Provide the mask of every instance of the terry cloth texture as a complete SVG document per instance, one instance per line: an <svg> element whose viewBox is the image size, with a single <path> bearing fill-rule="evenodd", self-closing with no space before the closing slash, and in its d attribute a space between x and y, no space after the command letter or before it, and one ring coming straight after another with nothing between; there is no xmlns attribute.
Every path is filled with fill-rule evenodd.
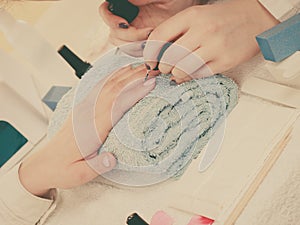
<svg viewBox="0 0 300 225"><path fill-rule="evenodd" d="M177 177L181 175L192 159L197 157L201 150L206 145L218 126L238 102L238 87L232 80L221 75L195 80L176 86L170 86L168 75L160 75L157 79L155 89L128 111L112 130L105 142L99 151L108 151L113 153L119 161L115 170L105 174L105 177L122 184L138 185L154 183L172 177ZM84 77L77 89L75 103L81 101L90 89L104 76L128 64L139 64L142 60L125 56L119 56L111 54L97 61L94 66ZM62 99L59 104L49 127L49 136L53 135L61 126L71 108L74 96L74 89Z"/></svg>

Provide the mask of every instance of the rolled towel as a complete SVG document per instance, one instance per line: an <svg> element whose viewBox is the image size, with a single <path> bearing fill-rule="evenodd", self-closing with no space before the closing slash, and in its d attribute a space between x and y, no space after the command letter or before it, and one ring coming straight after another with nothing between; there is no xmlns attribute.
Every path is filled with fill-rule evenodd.
<svg viewBox="0 0 300 225"><path fill-rule="evenodd" d="M108 179L121 184L138 186L156 183L172 177L179 177L190 163L192 159L197 157L217 128L225 119L227 114L234 108L238 100L238 87L230 78L219 75L191 81L175 86L169 86L169 75L161 75L157 77L155 89L128 111L111 131L99 152L104 151L112 152L119 162L114 170L103 175ZM80 86L77 90L75 103L82 100L89 89L93 86L103 77L116 69L128 64L141 63L141 59L132 58L128 56L122 56L110 55L95 63L94 67L85 75ZM71 108L73 100L74 89L62 99L58 105L50 124L48 135L52 136L61 126Z"/></svg>

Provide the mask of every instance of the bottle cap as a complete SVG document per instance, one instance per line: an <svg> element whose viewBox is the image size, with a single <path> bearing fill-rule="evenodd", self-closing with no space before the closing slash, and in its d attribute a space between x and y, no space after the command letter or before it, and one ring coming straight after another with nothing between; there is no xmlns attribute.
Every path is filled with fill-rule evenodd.
<svg viewBox="0 0 300 225"><path fill-rule="evenodd" d="M75 71L76 76L79 78L81 78L92 66L91 64L82 60L66 46L64 44L58 51L58 52L68 63Z"/></svg>

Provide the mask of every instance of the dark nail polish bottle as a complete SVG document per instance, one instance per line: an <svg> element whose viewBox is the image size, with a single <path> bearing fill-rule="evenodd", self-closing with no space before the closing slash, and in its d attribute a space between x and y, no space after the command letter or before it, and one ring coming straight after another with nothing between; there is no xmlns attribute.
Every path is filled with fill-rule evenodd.
<svg viewBox="0 0 300 225"><path fill-rule="evenodd" d="M144 221L137 213L134 213L130 215L127 219L126 223L129 225L150 225Z"/></svg>
<svg viewBox="0 0 300 225"><path fill-rule="evenodd" d="M128 23L130 23L135 19L139 12L139 8L131 3L127 0L105 0L110 3L109 4L108 8L113 14L121 17L127 20Z"/></svg>
<svg viewBox="0 0 300 225"><path fill-rule="evenodd" d="M75 71L76 76L80 79L92 66L91 64L82 60L66 46L64 44L58 51L58 52L68 63Z"/></svg>

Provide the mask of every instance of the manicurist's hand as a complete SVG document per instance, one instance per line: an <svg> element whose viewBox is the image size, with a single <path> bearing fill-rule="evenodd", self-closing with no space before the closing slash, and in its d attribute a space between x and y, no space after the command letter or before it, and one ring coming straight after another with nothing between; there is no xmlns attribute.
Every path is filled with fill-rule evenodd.
<svg viewBox="0 0 300 225"><path fill-rule="evenodd" d="M97 151L106 138L113 126L123 115L130 108L153 89L155 85L155 78L144 81L146 70L144 66L142 66L132 69L129 65L108 76L97 84L84 100L73 108L73 115L70 115L60 131L41 149L33 154L24 161L19 170L20 181L27 190L33 194L38 196L47 197L50 188L71 188L85 183L95 178L100 174L112 170L116 164L116 160L112 154L105 152L98 155ZM86 126L84 124L94 124L96 133L93 133L92 127ZM76 129L83 131L78 133Z"/></svg>
<svg viewBox="0 0 300 225"><path fill-rule="evenodd" d="M165 42L175 42L164 53L159 66L159 70L164 73L172 73L176 81L180 83L189 79L208 76L228 70L248 60L254 56L260 51L255 39L255 36L277 24L279 22L256 0L230 0L226 2L209 5L193 6L178 13L174 16L168 19L155 28L150 35L144 51L144 56L151 68L155 68L157 56ZM188 74L193 77L187 77Z"/></svg>
<svg viewBox="0 0 300 225"><path fill-rule="evenodd" d="M118 46L130 42L145 40L147 39L150 32L162 22L167 19L184 9L190 6L197 4L197 0L135 0L128 0L133 4L139 7L139 14L130 25L124 18L122 18L117 16L111 13L108 9L108 3L106 2L102 3L99 9L100 14L105 22L110 28L110 34L109 41Z"/></svg>

